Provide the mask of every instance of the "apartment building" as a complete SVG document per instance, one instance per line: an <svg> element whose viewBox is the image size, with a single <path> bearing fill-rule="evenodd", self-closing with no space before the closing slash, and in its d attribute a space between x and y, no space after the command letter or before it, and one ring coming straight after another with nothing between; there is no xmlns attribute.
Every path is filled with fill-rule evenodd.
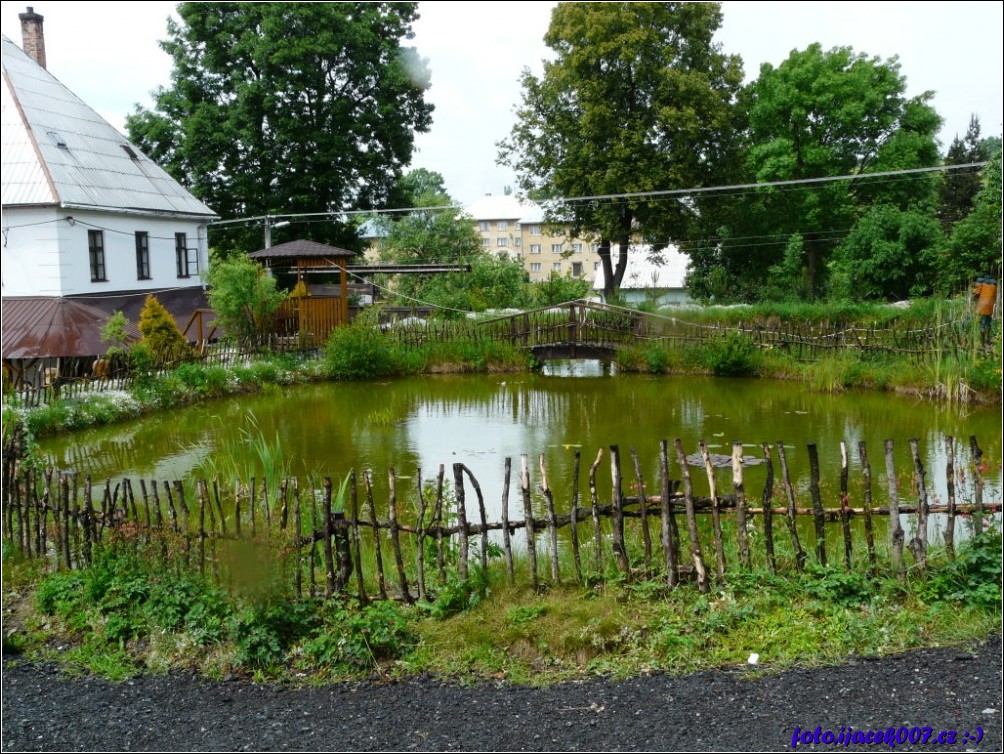
<svg viewBox="0 0 1004 754"><path fill-rule="evenodd" d="M547 224L543 208L529 199L508 195L499 196L488 194L464 209L472 219L485 249L520 260L532 281L547 281L552 275L563 276L568 275L593 282L598 267L595 242L572 236L559 226Z"/></svg>

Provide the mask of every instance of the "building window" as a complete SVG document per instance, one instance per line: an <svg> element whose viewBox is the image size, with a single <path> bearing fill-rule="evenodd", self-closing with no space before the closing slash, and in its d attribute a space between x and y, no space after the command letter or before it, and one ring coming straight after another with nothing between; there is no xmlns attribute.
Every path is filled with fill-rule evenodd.
<svg viewBox="0 0 1004 754"><path fill-rule="evenodd" d="M490 221L479 221L479 231L486 232L490 230Z"/></svg>
<svg viewBox="0 0 1004 754"><path fill-rule="evenodd" d="M599 270L600 264L601 263L597 261L595 262L594 263L594 271L595 271Z"/></svg>
<svg viewBox="0 0 1004 754"><path fill-rule="evenodd" d="M90 264L91 278L92 282L106 282L106 278L105 259L103 241L103 231L97 230L88 230L88 236L89 258Z"/></svg>
<svg viewBox="0 0 1004 754"><path fill-rule="evenodd" d="M541 263L537 262L535 262L530 264L530 271L533 272L540 272L541 270Z"/></svg>
<svg viewBox="0 0 1004 754"><path fill-rule="evenodd" d="M497 221L497 230L504 231L508 229L508 221L502 220Z"/></svg>
<svg viewBox="0 0 1004 754"><path fill-rule="evenodd" d="M539 244L531 244L530 249L530 253L533 254L537 254L541 253L541 245Z"/></svg>
<svg viewBox="0 0 1004 754"><path fill-rule="evenodd" d="M481 241L481 245L484 247L490 247L490 238L488 237L482 237Z"/></svg>
<svg viewBox="0 0 1004 754"><path fill-rule="evenodd" d="M506 247L508 244L508 239L504 237L498 237L497 240L497 246L500 247Z"/></svg>
<svg viewBox="0 0 1004 754"><path fill-rule="evenodd" d="M562 253L563 244L551 244L551 252L559 254Z"/></svg>
<svg viewBox="0 0 1004 754"><path fill-rule="evenodd" d="M553 262L552 265L552 270L555 271L560 271L562 268L562 264L559 260L559 262Z"/></svg>
<svg viewBox="0 0 1004 754"><path fill-rule="evenodd" d="M518 261L522 261L523 257L523 255L519 253L516 253L515 255L515 259Z"/></svg>
<svg viewBox="0 0 1004 754"><path fill-rule="evenodd" d="M571 246L572 253L581 253L583 249L583 245L580 243L572 243Z"/></svg>
<svg viewBox="0 0 1004 754"><path fill-rule="evenodd" d="M187 243L187 237L185 233L175 233L176 249L177 276L180 278L186 278L190 276Z"/></svg>
<svg viewBox="0 0 1004 754"><path fill-rule="evenodd" d="M150 280L149 239L147 232L137 231L135 234L135 241L137 272L137 279L142 280Z"/></svg>
<svg viewBox="0 0 1004 754"><path fill-rule="evenodd" d="M514 240L514 246L518 248L522 247L522 241L521 237L516 236Z"/></svg>
<svg viewBox="0 0 1004 754"><path fill-rule="evenodd" d="M592 243L591 246L591 251L594 253L598 253L600 248L600 244L598 243Z"/></svg>
<svg viewBox="0 0 1004 754"><path fill-rule="evenodd" d="M577 278L581 277L583 273L582 266L582 262L572 262L572 275Z"/></svg>
<svg viewBox="0 0 1004 754"><path fill-rule="evenodd" d="M529 234L533 236L537 236L541 235L541 225L529 225Z"/></svg>

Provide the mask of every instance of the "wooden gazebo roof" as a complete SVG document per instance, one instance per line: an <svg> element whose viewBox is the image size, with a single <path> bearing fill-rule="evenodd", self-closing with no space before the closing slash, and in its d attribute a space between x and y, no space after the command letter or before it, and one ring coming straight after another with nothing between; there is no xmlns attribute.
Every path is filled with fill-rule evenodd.
<svg viewBox="0 0 1004 754"><path fill-rule="evenodd" d="M267 260L271 261L285 259L291 260L302 259L347 259L355 257L356 253L345 249L307 240L295 240L250 253L248 257L253 260Z"/></svg>

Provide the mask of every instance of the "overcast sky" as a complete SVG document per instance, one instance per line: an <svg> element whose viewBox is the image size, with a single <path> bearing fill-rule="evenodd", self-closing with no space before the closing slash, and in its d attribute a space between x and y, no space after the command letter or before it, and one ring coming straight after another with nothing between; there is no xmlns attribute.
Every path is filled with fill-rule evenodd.
<svg viewBox="0 0 1004 754"><path fill-rule="evenodd" d="M934 106L946 122L940 136L944 150L956 134L965 134L971 114L979 115L984 136L1001 135L1004 56L1002 2L727 2L723 3L724 24L717 37L726 52L741 55L748 80L756 77L762 63L780 64L791 51L818 41L826 49L841 45L883 59L898 56L910 95L935 91ZM485 193L500 193L516 180L510 170L496 166L496 143L511 131L514 107L520 99L519 76L525 66L538 74L548 50L542 43L553 2L419 2L421 19L416 23L414 45L432 68L432 86L427 97L436 106L430 133L417 135L414 165L441 172L453 197L468 204ZM48 70L120 130L136 103L151 105L150 90L169 83L170 61L156 43L166 35L166 19L176 4L168 2L53 2L34 0L33 9L44 16ZM1 2L2 34L21 44L18 15L28 3Z"/></svg>

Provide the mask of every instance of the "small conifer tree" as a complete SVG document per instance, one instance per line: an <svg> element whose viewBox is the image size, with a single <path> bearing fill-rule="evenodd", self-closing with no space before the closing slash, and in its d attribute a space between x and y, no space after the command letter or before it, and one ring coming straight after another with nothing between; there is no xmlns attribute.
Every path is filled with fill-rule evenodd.
<svg viewBox="0 0 1004 754"><path fill-rule="evenodd" d="M138 328L143 337L141 343L148 347L156 360L161 361L182 357L187 353L188 344L173 318L152 293L147 298L139 317Z"/></svg>

